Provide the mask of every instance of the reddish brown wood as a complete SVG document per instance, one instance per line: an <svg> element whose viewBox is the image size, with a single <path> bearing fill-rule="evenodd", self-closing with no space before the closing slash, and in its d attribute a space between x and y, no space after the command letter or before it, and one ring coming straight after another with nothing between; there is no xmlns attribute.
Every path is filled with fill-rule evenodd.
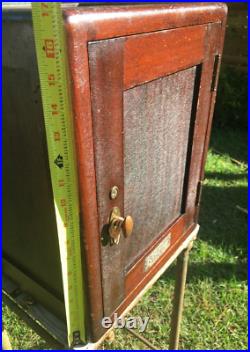
<svg viewBox="0 0 250 352"><path fill-rule="evenodd" d="M123 198L124 190L123 157L123 119L122 115L123 111L122 107L123 103L123 40L114 39L90 44L88 48L90 64L91 94L94 138L95 165L97 188L97 199L99 223L99 234L103 236L102 255L102 282L104 305L104 314L107 316L111 314L122 300L124 296L124 283L123 272L121 271L122 263L122 244L125 238L121 237L119 245L110 245L107 240L107 225L110 212L114 206L119 207L122 215L124 214ZM114 200L110 199L110 191L113 186L118 186L118 197Z"/></svg>
<svg viewBox="0 0 250 352"><path fill-rule="evenodd" d="M138 280L135 275L133 278L132 274L130 279L129 275L126 282L127 286L127 294L126 298L122 303L117 309L118 314L120 315L133 301L142 290L145 286L154 276L167 261L174 253L180 244L185 241L185 240L190 234L194 229L195 225L191 225L186 232L183 232L182 234L177 240L170 250L165 253L157 263L153 266L151 270L149 270L147 274L142 277L141 282L140 280L138 284Z"/></svg>
<svg viewBox="0 0 250 352"><path fill-rule="evenodd" d="M81 229L84 248L83 252L85 277L87 278L86 287L87 285L87 296L89 312L90 332L92 339L97 340L102 333L102 328L100 325L100 321L103 315L103 304L100 267L101 263L100 250L100 236L98 222L98 218L96 194L96 183L94 153L90 94L89 79L89 71L87 51L87 42L82 34L82 40L79 42L78 38L75 38L74 32L68 31L68 45L69 55L71 70L73 98L74 118L78 165L80 202L81 210Z"/></svg>
<svg viewBox="0 0 250 352"><path fill-rule="evenodd" d="M76 7L64 11L72 86L79 186L82 250L89 340L96 341L104 332L100 322L104 315L113 315L115 311L122 313L185 240L196 224L199 206L197 192L204 173L204 167L209 140L216 90L210 88L213 77L214 56L222 54L225 26L226 6L220 3L209 3L177 4L166 4ZM18 16L14 13L8 18L4 36L6 49L4 53L4 135L4 180L5 224L4 257L13 264L5 266L5 272L17 281L18 285L46 305L47 297L43 298L43 292L49 292L62 301L51 310L65 319L58 243L44 129L43 116L31 22L25 12L19 11ZM123 217L131 215L134 221L134 229L130 237L122 236L118 246L105 242L110 211L114 206L118 206ZM165 247L151 267L145 268L145 262L163 240L168 238L171 231L171 247ZM111 187L119 187L118 197L112 200L109 196ZM215 77L215 89L218 81L219 65ZM48 259L43 266L43 258L47 255ZM15 83L20 86L14 91Z"/></svg>
<svg viewBox="0 0 250 352"><path fill-rule="evenodd" d="M202 165L201 170L201 180L203 180L204 176L204 169L209 143L211 132L212 123L214 110L215 101L216 99L217 89L219 78L219 74L220 70L223 47L225 35L225 20L221 25L217 25L217 30L220 35L217 35L217 43L215 49L216 55L218 55L218 62L217 67L213 68L217 70L214 72L215 76L215 80L213 89L211 92L211 97L210 110L208 124L206 134L206 139L204 149Z"/></svg>
<svg viewBox="0 0 250 352"><path fill-rule="evenodd" d="M225 25L226 5L217 3L177 4L164 5L93 7L65 10L65 24L68 35L69 51L72 74L76 132L83 228L88 284L89 313L91 317L92 339L97 339L101 334L100 322L103 314L121 313L174 252L195 226L197 209L195 202L197 195L197 186L201 178L211 125L212 108L215 94L210 92L214 56L221 48L218 42L223 43L222 35ZM146 82L151 81L198 64L192 109L190 113L191 125L189 132L189 145L187 153L187 162L191 164L186 170L185 178L187 201L183 202L182 215L173 225L170 219L162 230L152 234L152 241L147 242L144 249L131 257L129 261L127 256L134 234L127 238L122 237L119 246L100 245L102 231L108 221L109 212L114 205L119 206L123 217L127 215L124 206L124 143L126 139L123 118L124 111L123 98L124 90ZM145 257L169 231L172 225L173 237L171 246L146 273L142 270ZM110 187L118 185L120 193L117 199L111 200L109 196ZM146 216L142 211L140 216L133 217L135 224ZM184 38L180 34L191 40L188 46ZM154 214L158 209L150 209ZM181 196L177 191L176 198Z"/></svg>
<svg viewBox="0 0 250 352"><path fill-rule="evenodd" d="M211 94L210 99L209 114L206 131L205 138L204 147L201 164L200 173L200 180L203 181L205 172L205 166L211 133L212 123L215 103L220 70L222 54L225 35L225 28L226 30L225 21L223 23L214 25L213 30L215 33L217 30L217 40L214 45L214 49L215 53L213 63L213 69L214 81L213 88L211 85L210 88ZM201 194L201 190L197 202L197 207L195 217L197 222L199 213ZM216 64L216 55L218 57L218 61Z"/></svg>
<svg viewBox="0 0 250 352"><path fill-rule="evenodd" d="M132 268L130 268L126 274L125 284L126 296L127 296L137 287L138 283L142 281L145 276L149 275L163 258L169 258L169 253L172 253L172 249L175 244L180 238L185 231L186 225L186 215L184 214L181 218L174 222L174 224L163 231L163 232L146 250L140 258L140 259L136 261ZM166 252L160 257L158 259L152 267L148 270L144 270L145 260L146 258L169 234L171 238L170 245Z"/></svg>
<svg viewBox="0 0 250 352"><path fill-rule="evenodd" d="M221 24L209 24L206 39L206 53L202 68L200 87L196 117L192 153L190 164L190 168L187 194L186 211L190 216L191 220L197 210L197 193L201 179L201 173L202 163L204 159L203 154L204 154L205 140L207 130L210 107L211 99L211 84L213 75L214 57L217 53L217 39L221 34Z"/></svg>
<svg viewBox="0 0 250 352"><path fill-rule="evenodd" d="M124 287L124 273L127 267L134 263L160 233L181 215L182 194L187 148L187 140L191 115L192 101L194 87L195 67L124 92L124 107L123 103L123 81L124 73L122 69L123 38L90 43L88 49L89 54L94 138L95 159L99 221L99 231L105 238L108 218L113 206L118 206L123 217L130 213L136 219L133 237L126 240L122 237L118 246L112 246L108 243L102 246L102 283L105 315L110 315L121 302L125 296ZM116 201L109 199L110 190L115 184L120 190ZM126 194L122 191L125 183ZM123 158L126 164L123 167ZM136 280L141 280L139 275ZM123 139L125 144L123 148Z"/></svg>
<svg viewBox="0 0 250 352"><path fill-rule="evenodd" d="M88 41L106 39L128 35L153 32L168 29L198 25L216 22L220 22L224 19L227 12L227 8L225 4L221 3L185 3L175 4L157 4L129 6L124 6L82 7L66 10L64 11L67 23L80 39L81 33L86 33L86 38Z"/></svg>
<svg viewBox="0 0 250 352"><path fill-rule="evenodd" d="M204 39L206 31L206 26L196 26L194 27L188 27L135 36L131 36L126 39L124 50L124 88L127 89L139 84L141 84L158 78L196 65L200 63L204 56ZM189 55L191 51L193 55Z"/></svg>

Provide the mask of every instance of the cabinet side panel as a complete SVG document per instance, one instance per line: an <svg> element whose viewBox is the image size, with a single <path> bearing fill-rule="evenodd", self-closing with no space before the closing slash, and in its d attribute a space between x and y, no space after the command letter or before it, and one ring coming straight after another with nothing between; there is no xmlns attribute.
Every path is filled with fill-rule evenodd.
<svg viewBox="0 0 250 352"><path fill-rule="evenodd" d="M33 280L49 291L63 302L63 293L60 258L54 209L49 169L47 150L38 73L37 69L31 19L25 17L24 19L5 21L3 27L3 40L4 44L3 67L4 78L3 83L3 251L4 257Z"/></svg>

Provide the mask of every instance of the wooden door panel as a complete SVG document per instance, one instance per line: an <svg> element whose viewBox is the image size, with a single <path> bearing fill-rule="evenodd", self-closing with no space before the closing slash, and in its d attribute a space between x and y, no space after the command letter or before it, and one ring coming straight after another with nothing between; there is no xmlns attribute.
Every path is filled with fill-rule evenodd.
<svg viewBox="0 0 250 352"><path fill-rule="evenodd" d="M205 47L204 42L207 26L201 25L202 26L187 27L170 30L127 37L124 46L124 90L132 87L187 68L197 65L203 60Z"/></svg>
<svg viewBox="0 0 250 352"><path fill-rule="evenodd" d="M193 199L196 195L199 176L195 168L199 171L201 159L197 159L205 142L200 140L199 132L200 128L204 139L207 114L202 116L203 106L202 99L207 99L210 93L207 89L208 75L212 75L212 66L205 58L214 48L206 44L206 31L211 25L206 25L112 39L88 43L88 47L95 161L99 230L102 237L101 252L101 263L104 315L112 315L137 286L148 277L152 276L161 261L166 261L169 255L180 241L181 236L186 236L194 223L195 203ZM108 219L111 211L114 206L119 207L122 216L131 215L134 220L134 231L130 238L121 237L119 245L111 245L108 236ZM147 258L161 242L167 246L149 268L145 271ZM113 201L110 197L110 191L113 186L118 186L118 197ZM192 173L196 173L196 178L189 179ZM192 195L186 196L192 187ZM193 136L197 139L193 146ZM172 231L167 244L169 231Z"/></svg>
<svg viewBox="0 0 250 352"><path fill-rule="evenodd" d="M225 28L226 5L214 3L208 4L187 4L147 6L127 6L95 8L82 7L75 10L66 9L65 16L72 78L80 191L81 211L84 251L86 258L92 336L95 340L101 336L101 318L116 312L121 313L126 310L147 285L150 279L157 274L162 266L178 249L195 225L199 206L196 201L197 197L197 187L202 177L211 124L213 105L216 93L210 91L210 86L215 56L221 55ZM157 80L167 81L171 75L180 71L184 72L195 67L194 95L188 137L176 134L176 139L185 138L188 145L184 181L183 174L178 178L179 190L183 181L183 194L173 208L167 204L172 212L168 213L168 221L158 222L153 218L158 227L146 240L144 250L142 245L144 237L140 237L136 226L145 219L143 212L137 214L135 221L135 231L130 239L121 238L119 246L105 245L105 239L101 242L101 234L113 206L119 206L124 217L135 204L129 199L128 182L124 176L128 172L126 156L127 141L130 147L137 142L127 138L131 132L136 138L137 133L131 130L131 120L137 120L128 112L131 99L138 104L135 108L138 113L150 102L150 85L161 93ZM136 126L150 162L157 164L161 157L152 158L158 149L153 138L151 150L147 145L144 134L148 133L144 126ZM145 264L162 242L166 250L152 261L152 266L145 271ZM119 197L113 201L109 197L109 190L114 185L119 186ZM164 134L164 123L160 120L163 131L158 126L153 126L154 133ZM144 213L149 216L158 203L156 201L149 210L144 207ZM159 153L163 146L170 147L160 138ZM146 165L146 173L141 174L146 180L150 175ZM183 171L184 165L177 163L175 168ZM162 169L160 179L165 176L169 170ZM171 232L171 241L169 247L166 240ZM157 108L154 118L158 121L159 112ZM181 210L179 206L181 197L183 200ZM189 120L184 118L185 127ZM169 199L174 199L174 195L170 194ZM135 255L138 244L140 248ZM160 194L160 200L164 195Z"/></svg>

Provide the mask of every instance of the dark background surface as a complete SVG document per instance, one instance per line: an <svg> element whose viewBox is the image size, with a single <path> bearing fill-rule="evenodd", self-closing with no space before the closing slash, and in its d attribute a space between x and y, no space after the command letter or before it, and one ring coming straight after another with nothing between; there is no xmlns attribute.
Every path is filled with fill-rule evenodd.
<svg viewBox="0 0 250 352"><path fill-rule="evenodd" d="M247 65L248 61L248 47L247 43L248 37L248 24L247 20L248 10L248 3L241 2L237 3L227 3L228 7L228 16L225 42L218 91L217 100L215 108L214 123L217 127L236 127L246 129L248 121L247 110L247 102L248 86L247 82L248 76L248 69Z"/></svg>

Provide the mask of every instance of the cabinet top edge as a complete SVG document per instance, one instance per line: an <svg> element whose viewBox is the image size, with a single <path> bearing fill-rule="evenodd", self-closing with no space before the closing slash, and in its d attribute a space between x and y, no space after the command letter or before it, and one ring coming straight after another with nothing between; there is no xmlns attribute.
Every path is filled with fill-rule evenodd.
<svg viewBox="0 0 250 352"><path fill-rule="evenodd" d="M78 7L71 9L64 9L65 24L68 32L75 37L83 36L88 40L96 40L107 39L116 37L149 32L187 26L200 25L217 22L225 22L227 14L227 5L221 2L209 3L204 2L202 3L182 3L139 5L128 5L116 6L112 5L104 6L94 6Z"/></svg>
<svg viewBox="0 0 250 352"><path fill-rule="evenodd" d="M108 15L112 16L116 15L117 16L127 18L130 16L138 16L142 17L155 16L167 16L180 15L178 16L194 14L193 15L202 13L205 16L214 16L214 20L222 19L226 16L228 9L227 3L219 2L197 2L183 3L166 3L165 4L159 3L150 4L122 5L94 5L79 6L64 8L65 16L82 16L82 19L88 20L90 16L92 21L106 19Z"/></svg>
<svg viewBox="0 0 250 352"><path fill-rule="evenodd" d="M205 25L210 23L219 22L225 23L227 15L227 4L220 2L201 2L199 3L176 3L128 5L96 5L78 6L78 3L64 4L62 7L66 31L73 38L80 41L84 40L89 41L108 39L136 34L172 29L180 27L199 25ZM15 9L7 6L3 12L3 21L18 21L31 20L31 10L24 6L19 6Z"/></svg>

